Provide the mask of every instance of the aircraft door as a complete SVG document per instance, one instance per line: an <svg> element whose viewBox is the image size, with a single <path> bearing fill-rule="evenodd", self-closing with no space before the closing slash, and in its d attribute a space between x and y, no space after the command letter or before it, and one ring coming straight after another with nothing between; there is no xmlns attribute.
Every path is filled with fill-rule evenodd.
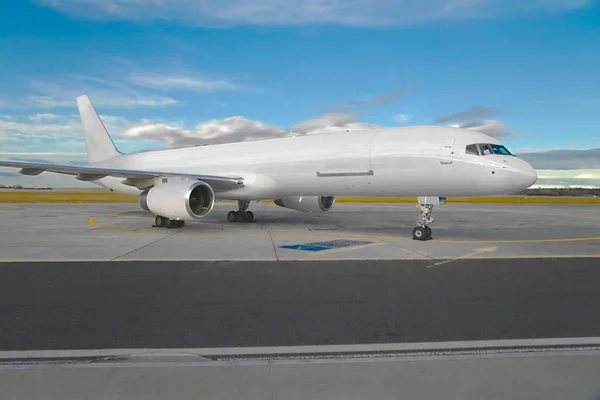
<svg viewBox="0 0 600 400"><path fill-rule="evenodd" d="M445 136L443 139L442 145L442 149L441 164L452 164L453 160L454 148L455 137Z"/></svg>

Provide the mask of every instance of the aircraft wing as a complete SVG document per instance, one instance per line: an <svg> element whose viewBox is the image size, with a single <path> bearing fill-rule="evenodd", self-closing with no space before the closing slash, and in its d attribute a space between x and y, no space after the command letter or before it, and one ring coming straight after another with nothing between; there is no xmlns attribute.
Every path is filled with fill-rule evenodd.
<svg viewBox="0 0 600 400"><path fill-rule="evenodd" d="M161 171L153 171L131 170L96 167L38 163L0 161L0 167L22 168L19 172L24 175L39 175L44 171L70 175L74 175L78 180L85 181L94 181L108 176L124 178L123 184L137 187L141 189L145 189L153 184L149 184L149 180L159 177L187 177L208 183L216 191L224 191L241 187L243 186L243 177L238 177L224 176L202 175Z"/></svg>

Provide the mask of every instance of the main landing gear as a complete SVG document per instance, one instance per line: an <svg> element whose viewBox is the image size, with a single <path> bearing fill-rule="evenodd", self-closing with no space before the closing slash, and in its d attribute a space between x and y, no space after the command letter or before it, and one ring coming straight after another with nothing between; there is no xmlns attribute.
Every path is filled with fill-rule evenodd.
<svg viewBox="0 0 600 400"><path fill-rule="evenodd" d="M446 197L432 197L428 196L426 197L419 197L418 200L420 210L420 214L417 219L417 226L413 230L413 240L417 240L424 241L432 239L432 230L427 226L433 222L432 213L434 205L446 204Z"/></svg>
<svg viewBox="0 0 600 400"><path fill-rule="evenodd" d="M254 222L254 214L250 211L246 211L250 204L250 200L238 200L238 211L230 211L227 216L228 222L237 222L241 223L250 222Z"/></svg>
<svg viewBox="0 0 600 400"><path fill-rule="evenodd" d="M185 221L183 220L176 220L168 219L168 218L157 215L155 218L155 225L152 226L155 227L163 227L169 229L177 228L181 228L185 225Z"/></svg>

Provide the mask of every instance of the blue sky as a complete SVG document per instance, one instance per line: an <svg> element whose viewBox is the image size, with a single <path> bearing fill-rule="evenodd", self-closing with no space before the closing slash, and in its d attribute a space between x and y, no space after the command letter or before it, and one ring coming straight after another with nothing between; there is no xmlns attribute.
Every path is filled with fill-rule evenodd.
<svg viewBox="0 0 600 400"><path fill-rule="evenodd" d="M122 151L133 151L155 147L223 142L284 135L291 131L302 133L379 126L441 123L472 127L499 138L512 150L524 154L531 153L549 182L600 185L600 3L592 0L394 0L136 0L8 0L0 16L0 157L76 161L83 160L84 147L76 114L75 95L89 94ZM0 180L15 179L2 170Z"/></svg>

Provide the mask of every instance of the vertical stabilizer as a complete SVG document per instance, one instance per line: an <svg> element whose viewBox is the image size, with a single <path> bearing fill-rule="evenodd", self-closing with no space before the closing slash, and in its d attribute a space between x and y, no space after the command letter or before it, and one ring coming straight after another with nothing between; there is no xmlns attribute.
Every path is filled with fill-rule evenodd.
<svg viewBox="0 0 600 400"><path fill-rule="evenodd" d="M87 95L77 97L77 104L83 129L88 159L89 162L97 162L105 160L121 154L116 148L104 125Z"/></svg>

